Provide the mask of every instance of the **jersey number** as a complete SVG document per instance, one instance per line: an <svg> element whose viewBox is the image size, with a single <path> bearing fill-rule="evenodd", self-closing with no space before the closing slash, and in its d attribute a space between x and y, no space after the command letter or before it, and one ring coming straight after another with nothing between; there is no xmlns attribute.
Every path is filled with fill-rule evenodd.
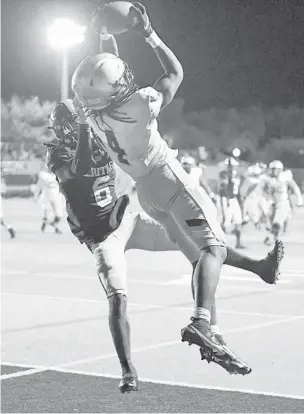
<svg viewBox="0 0 304 414"><path fill-rule="evenodd" d="M129 163L126 157L126 152L121 148L120 147L118 142L113 131L109 130L108 129L105 133L109 147L117 154L118 158L118 159L121 163L129 165Z"/></svg>
<svg viewBox="0 0 304 414"><path fill-rule="evenodd" d="M93 187L93 189L95 200L97 205L102 208L107 206L108 205L112 202L112 197L110 189L108 186L104 187L104 181L101 176L95 180Z"/></svg>

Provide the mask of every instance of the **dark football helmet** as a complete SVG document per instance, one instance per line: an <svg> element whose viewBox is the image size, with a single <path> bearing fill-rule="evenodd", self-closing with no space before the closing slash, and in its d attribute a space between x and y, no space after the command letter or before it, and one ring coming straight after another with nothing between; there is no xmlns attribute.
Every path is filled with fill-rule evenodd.
<svg viewBox="0 0 304 414"><path fill-rule="evenodd" d="M65 99L58 103L53 109L50 115L50 124L49 129L52 129L60 142L71 147L76 147L77 141L78 128L77 121L77 114L75 108L71 99Z"/></svg>
<svg viewBox="0 0 304 414"><path fill-rule="evenodd" d="M59 141L59 143L67 146L72 149L76 149L78 138L78 127L77 118L78 118L72 99L67 99L58 103L54 108L51 113L50 118L50 124L49 129L52 129ZM96 134L95 135L93 131L90 127L90 134L92 141L92 161L98 163L106 153L107 154Z"/></svg>

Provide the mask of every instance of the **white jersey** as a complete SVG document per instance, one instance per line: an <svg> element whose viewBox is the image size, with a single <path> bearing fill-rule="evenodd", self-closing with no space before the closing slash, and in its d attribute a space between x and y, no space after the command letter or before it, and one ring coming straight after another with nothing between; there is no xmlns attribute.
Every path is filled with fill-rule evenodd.
<svg viewBox="0 0 304 414"><path fill-rule="evenodd" d="M199 186L201 185L202 169L199 167L192 167L189 173L188 173L192 184L195 186Z"/></svg>
<svg viewBox="0 0 304 414"><path fill-rule="evenodd" d="M92 113L88 118L89 123L114 162L135 180L137 180L141 177L148 175L154 167L164 164L177 157L177 150L170 149L167 144L162 138L158 131L158 123L156 119L160 112L162 101L162 95L150 86L139 90L134 93L127 102L123 104L108 114L105 110L100 113Z"/></svg>
<svg viewBox="0 0 304 414"><path fill-rule="evenodd" d="M265 195L269 197L275 203L287 202L289 200L288 193L288 186L289 182L284 175L280 174L276 177L268 175L263 176L261 183L261 187Z"/></svg>
<svg viewBox="0 0 304 414"><path fill-rule="evenodd" d="M240 186L240 195L244 198L245 198L251 194L254 190L254 193L257 187L260 182L260 176L246 175L241 185Z"/></svg>

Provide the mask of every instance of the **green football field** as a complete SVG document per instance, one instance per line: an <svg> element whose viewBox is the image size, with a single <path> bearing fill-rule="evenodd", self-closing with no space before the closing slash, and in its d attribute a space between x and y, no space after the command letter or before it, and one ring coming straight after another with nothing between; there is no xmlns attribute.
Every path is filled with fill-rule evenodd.
<svg viewBox="0 0 304 414"><path fill-rule="evenodd" d="M63 235L56 235L49 229L44 235L40 231L41 209L30 199L11 199L3 201L4 218L16 228L18 238L11 240L2 228L2 337L1 396L3 413L59 412L82 413L220 412L304 412L304 270L304 210L298 210L284 239L286 256L282 263L281 280L274 286L265 285L257 276L240 270L224 267L217 294L220 324L227 342L238 355L252 366L253 372L247 376L231 376L219 366L201 361L198 348L180 342L180 330L188 324L192 311L190 284L191 267L179 252L147 252L136 250L127 253L129 293L129 312L131 321L133 358L140 377L140 387L137 393L121 395L118 390L120 367L112 344L107 320L108 310L107 300L95 274L93 259L89 251L70 234L65 223ZM245 252L256 257L263 257L269 249L261 243L265 235L247 226L244 236ZM133 210L139 207L133 201Z"/></svg>

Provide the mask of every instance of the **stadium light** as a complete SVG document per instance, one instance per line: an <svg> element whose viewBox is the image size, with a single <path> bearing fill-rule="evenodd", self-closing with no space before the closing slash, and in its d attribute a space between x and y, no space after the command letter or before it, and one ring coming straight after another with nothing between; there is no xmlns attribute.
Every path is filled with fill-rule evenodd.
<svg viewBox="0 0 304 414"><path fill-rule="evenodd" d="M239 148L235 148L234 150L233 148L232 155L237 158L241 155L241 152Z"/></svg>
<svg viewBox="0 0 304 414"><path fill-rule="evenodd" d="M68 51L72 46L83 43L84 38L84 34L86 30L86 27L78 24L67 18L64 18L56 20L49 29L48 33L48 37L50 45L61 52L62 65L61 70L61 100L68 98L69 86L68 63Z"/></svg>

